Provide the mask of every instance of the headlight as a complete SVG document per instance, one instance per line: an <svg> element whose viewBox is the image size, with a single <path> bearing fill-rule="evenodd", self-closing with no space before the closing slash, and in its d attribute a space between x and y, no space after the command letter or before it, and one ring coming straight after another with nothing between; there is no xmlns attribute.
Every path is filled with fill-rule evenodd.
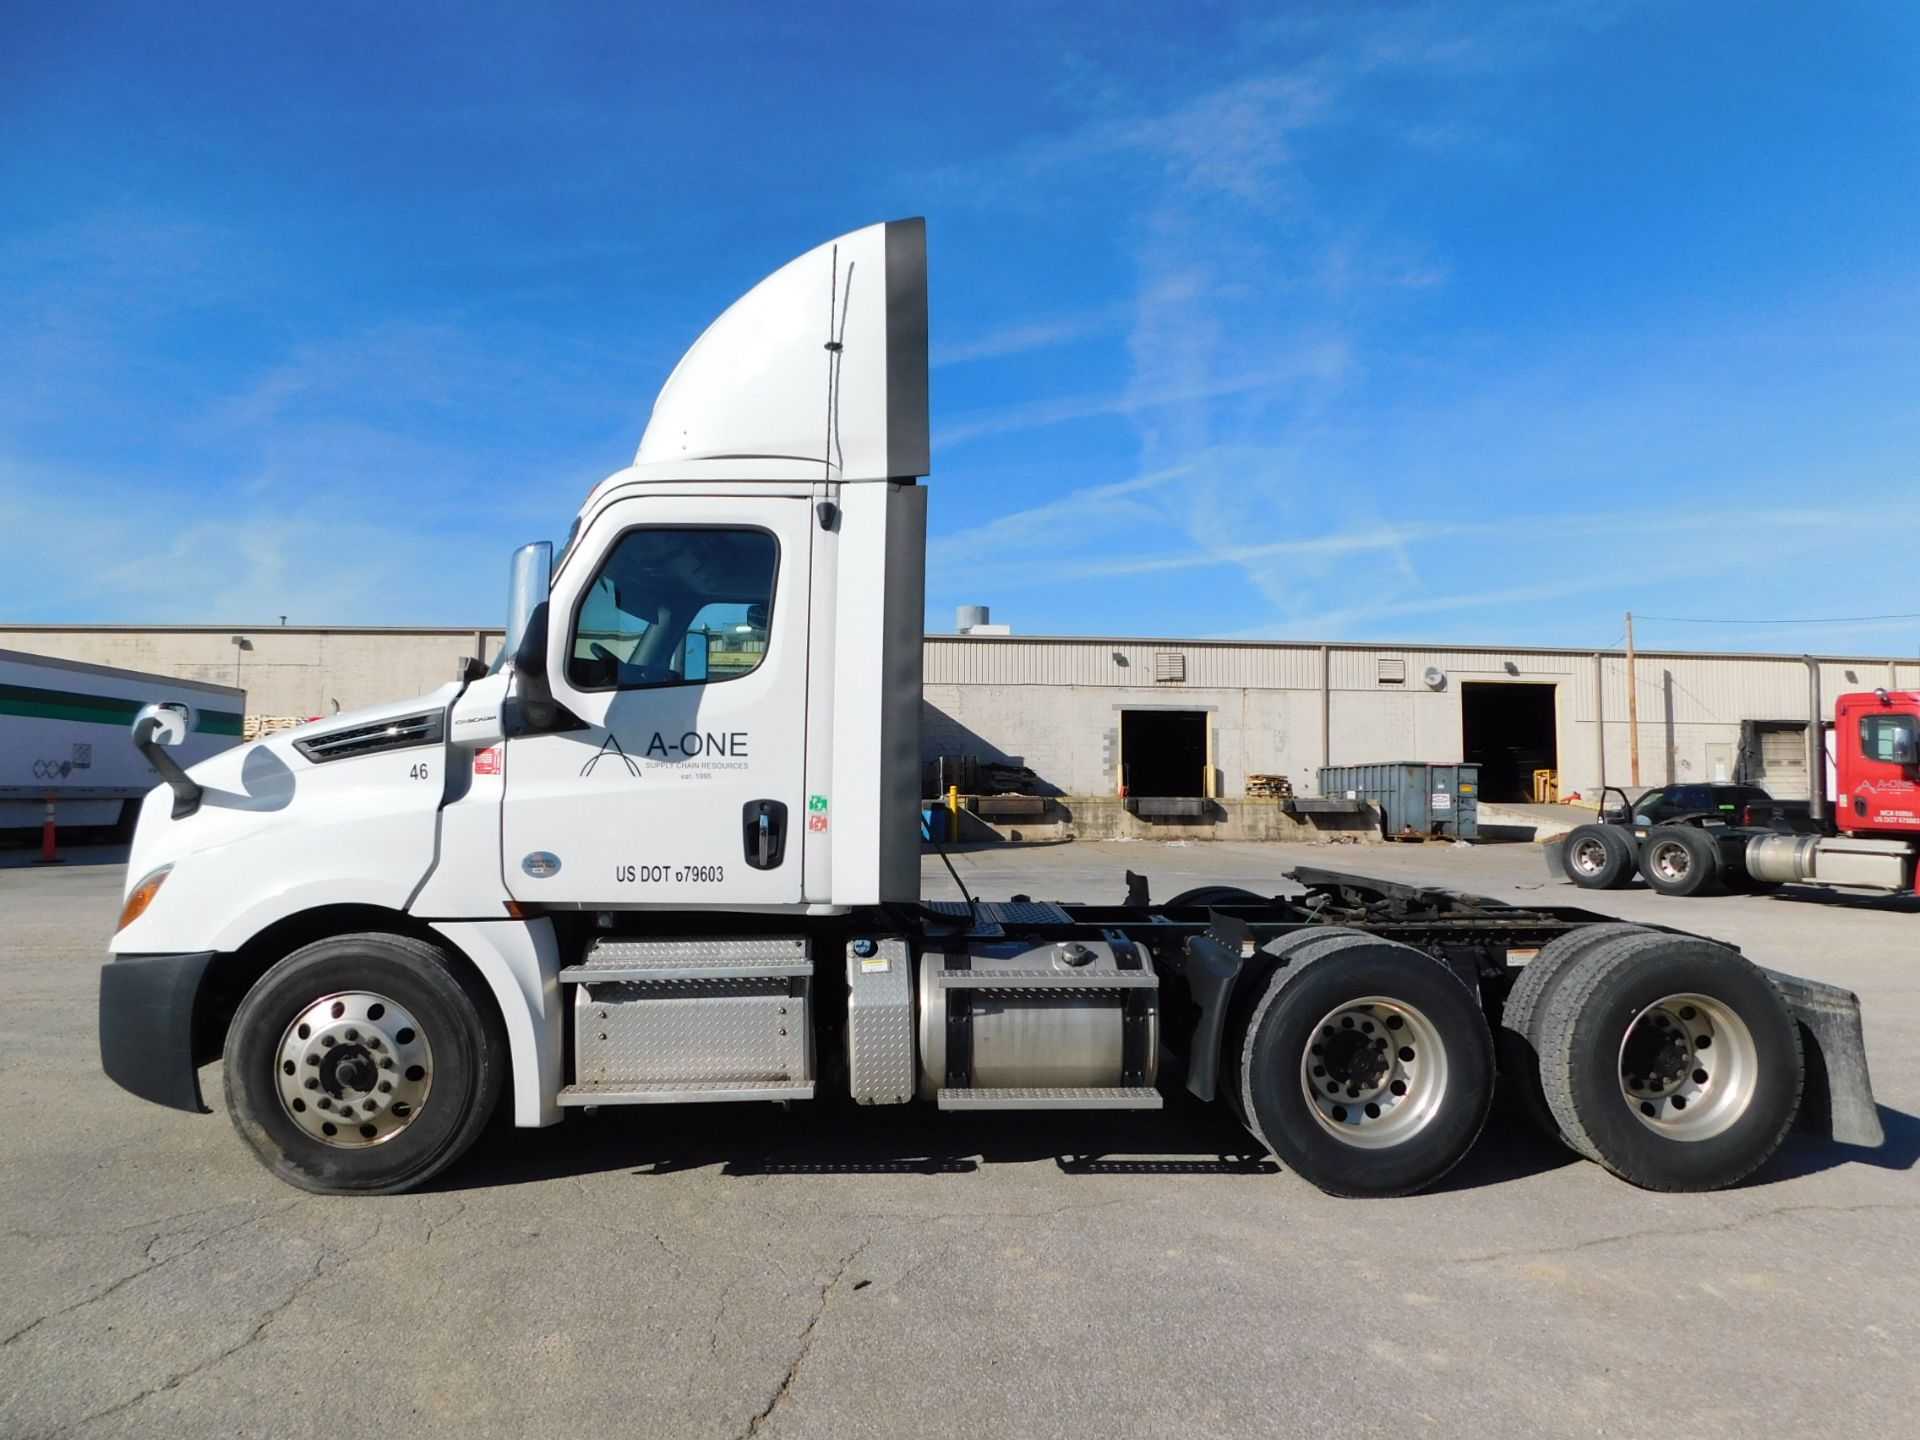
<svg viewBox="0 0 1920 1440"><path fill-rule="evenodd" d="M131 892L124 906L116 931L123 930L141 916L151 904L171 870L171 866L164 866L145 877Z"/></svg>

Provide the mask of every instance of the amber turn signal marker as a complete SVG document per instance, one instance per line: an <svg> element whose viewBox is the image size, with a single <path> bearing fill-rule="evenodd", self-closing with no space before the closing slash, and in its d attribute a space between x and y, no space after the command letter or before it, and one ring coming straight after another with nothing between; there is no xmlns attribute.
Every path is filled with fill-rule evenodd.
<svg viewBox="0 0 1920 1440"><path fill-rule="evenodd" d="M144 878L129 895L116 929L122 930L139 918L150 905L170 871L170 867L163 867Z"/></svg>

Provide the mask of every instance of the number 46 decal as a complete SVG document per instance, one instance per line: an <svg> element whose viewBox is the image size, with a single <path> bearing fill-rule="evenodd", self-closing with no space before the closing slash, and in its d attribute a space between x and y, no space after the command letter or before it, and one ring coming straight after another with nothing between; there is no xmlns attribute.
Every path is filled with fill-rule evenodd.
<svg viewBox="0 0 1920 1440"><path fill-rule="evenodd" d="M426 761L414 764L409 771L409 778L420 780L426 780L430 778L430 768Z"/></svg>

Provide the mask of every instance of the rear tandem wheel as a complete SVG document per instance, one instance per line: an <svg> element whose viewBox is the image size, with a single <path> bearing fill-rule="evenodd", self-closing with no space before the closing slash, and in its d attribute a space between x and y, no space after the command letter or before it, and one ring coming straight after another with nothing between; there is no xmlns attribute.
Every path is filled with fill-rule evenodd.
<svg viewBox="0 0 1920 1440"><path fill-rule="evenodd" d="M1662 895L1686 897L1720 893L1725 887L1719 844L1712 835L1701 829L1683 825L1654 826L1643 844L1640 868L1650 887Z"/></svg>
<svg viewBox="0 0 1920 1440"><path fill-rule="evenodd" d="M1524 1115L1549 1137L1561 1139L1558 1123L1549 1107L1542 1087L1540 1064L1540 1023L1555 992L1576 963L1599 945L1627 937L1649 934L1643 927L1622 923L1588 925L1555 938L1522 968L1505 1001L1495 1039L1502 1085L1510 1089Z"/></svg>
<svg viewBox="0 0 1920 1440"><path fill-rule="evenodd" d="M1443 964L1410 946L1344 931L1290 946L1248 1021L1229 1079L1238 1110L1250 1130L1288 1167L1327 1193L1355 1197L1404 1195L1433 1184L1463 1158L1483 1126L1493 1094L1492 1040L1475 995Z"/></svg>
<svg viewBox="0 0 1920 1440"><path fill-rule="evenodd" d="M1575 828L1566 838L1563 852L1566 872L1571 882L1582 888L1605 889L1621 888L1630 882L1636 870L1633 846L1618 827L1589 823Z"/></svg>
<svg viewBox="0 0 1920 1440"><path fill-rule="evenodd" d="M1777 1149L1798 1112L1804 1077L1800 1032L1782 996L1762 970L1724 946L1691 937L1652 934L1617 939L1587 952L1560 980L1538 1024L1541 1079L1547 1102L1568 1145L1637 1186L1662 1191L1702 1191L1732 1186L1763 1164Z"/></svg>

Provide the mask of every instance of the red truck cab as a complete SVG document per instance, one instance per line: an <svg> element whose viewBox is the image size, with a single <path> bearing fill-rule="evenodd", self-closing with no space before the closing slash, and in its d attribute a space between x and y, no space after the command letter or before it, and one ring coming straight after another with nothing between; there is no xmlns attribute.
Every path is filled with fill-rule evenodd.
<svg viewBox="0 0 1920 1440"><path fill-rule="evenodd" d="M1879 691L1843 694L1837 698L1834 725L1836 780L1833 821L1837 830L1850 836L1920 834L1920 693Z"/></svg>

